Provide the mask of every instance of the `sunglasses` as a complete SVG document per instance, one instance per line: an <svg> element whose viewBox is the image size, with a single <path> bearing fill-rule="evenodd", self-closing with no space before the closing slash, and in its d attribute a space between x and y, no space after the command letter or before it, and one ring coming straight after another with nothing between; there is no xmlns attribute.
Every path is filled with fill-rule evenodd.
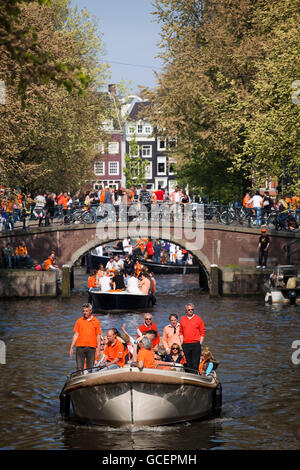
<svg viewBox="0 0 300 470"><path fill-rule="evenodd" d="M173 350L179 350L179 348L175 347L173 348L171 349Z"/></svg>
<svg viewBox="0 0 300 470"><path fill-rule="evenodd" d="M194 311L194 309L192 308L188 309L186 310L188 311Z"/></svg>
<svg viewBox="0 0 300 470"><path fill-rule="evenodd" d="M144 319L146 320L152 320L152 318L148 317L146 318Z"/></svg>

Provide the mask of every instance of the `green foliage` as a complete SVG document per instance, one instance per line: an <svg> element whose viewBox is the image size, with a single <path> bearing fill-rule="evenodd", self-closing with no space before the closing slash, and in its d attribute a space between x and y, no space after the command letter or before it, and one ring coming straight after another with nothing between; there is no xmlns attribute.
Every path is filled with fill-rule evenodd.
<svg viewBox="0 0 300 470"><path fill-rule="evenodd" d="M264 186L267 179L278 179L285 188L296 192L300 191L299 106L292 102L293 84L300 76L300 66L298 61L300 37L300 16L299 3L293 0L271 1L233 0L210 0L204 3L197 0L154 0L154 16L161 25L161 57L165 63L164 71L157 76L158 86L152 90L144 90L145 96L155 103L153 122L162 134L176 138L178 145L175 154L178 177L212 198L217 198L225 202L249 188Z"/></svg>
<svg viewBox="0 0 300 470"><path fill-rule="evenodd" d="M147 163L140 154L136 139L135 135L129 143L129 153L125 153L125 161L124 174L126 178L126 184L127 188L131 188L134 186L144 185L146 181L145 175Z"/></svg>

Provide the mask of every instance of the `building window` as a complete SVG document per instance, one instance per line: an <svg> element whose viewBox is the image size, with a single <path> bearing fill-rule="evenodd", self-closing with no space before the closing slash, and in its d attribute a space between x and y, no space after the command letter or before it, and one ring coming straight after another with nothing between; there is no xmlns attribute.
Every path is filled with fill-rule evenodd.
<svg viewBox="0 0 300 470"><path fill-rule="evenodd" d="M94 174L100 176L104 175L105 173L105 162L103 161L98 161L94 162Z"/></svg>
<svg viewBox="0 0 300 470"><path fill-rule="evenodd" d="M112 142L109 142L108 147L108 153L112 155L114 154L118 154L119 152L119 142L115 142L116 141Z"/></svg>
<svg viewBox="0 0 300 470"><path fill-rule="evenodd" d="M165 150L166 148L166 139L162 139L158 138L158 149L161 150Z"/></svg>
<svg viewBox="0 0 300 470"><path fill-rule="evenodd" d="M168 165L168 171L169 175L174 175L175 171L175 161L173 159L169 158Z"/></svg>
<svg viewBox="0 0 300 470"><path fill-rule="evenodd" d="M142 145L141 148L141 153L143 157L151 157L152 155L152 146L150 145Z"/></svg>
<svg viewBox="0 0 300 470"><path fill-rule="evenodd" d="M145 126L145 133L147 134L151 134L151 126Z"/></svg>
<svg viewBox="0 0 300 470"><path fill-rule="evenodd" d="M113 161L111 162L109 162L109 175L115 175L119 174L119 162Z"/></svg>
<svg viewBox="0 0 300 470"><path fill-rule="evenodd" d="M142 124L138 124L137 127L137 133L142 133L143 132L143 128Z"/></svg>
<svg viewBox="0 0 300 470"><path fill-rule="evenodd" d="M104 153L104 143L102 142L103 143L94 144L94 148L95 152Z"/></svg>
<svg viewBox="0 0 300 470"><path fill-rule="evenodd" d="M157 157L157 174L160 175L165 175L166 173L166 157Z"/></svg>
<svg viewBox="0 0 300 470"><path fill-rule="evenodd" d="M128 133L130 134L134 134L135 132L135 127L131 126L129 126L128 129Z"/></svg>

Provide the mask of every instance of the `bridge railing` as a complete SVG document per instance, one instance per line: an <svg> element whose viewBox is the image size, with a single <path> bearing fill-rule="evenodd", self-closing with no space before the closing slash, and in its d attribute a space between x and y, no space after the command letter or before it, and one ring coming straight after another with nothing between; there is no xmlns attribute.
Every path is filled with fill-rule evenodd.
<svg viewBox="0 0 300 470"><path fill-rule="evenodd" d="M148 220L162 222L166 220L172 221L185 219L196 223L201 216L205 224L214 223L225 225L243 226L249 228L263 225L272 230L299 231L300 209L283 211L266 211L262 209L259 215L253 209L231 204L226 205L218 203L198 204L193 202L187 204L171 203L170 201L145 204L135 201L129 204L113 205L96 202L89 205L78 202L67 208L57 206L51 211L45 209L36 213L33 206L30 211L15 211L11 213L2 213L0 219L0 231L20 230L35 226L66 225L78 224L107 223L111 221L135 221L140 222ZM202 211L198 210L201 205Z"/></svg>

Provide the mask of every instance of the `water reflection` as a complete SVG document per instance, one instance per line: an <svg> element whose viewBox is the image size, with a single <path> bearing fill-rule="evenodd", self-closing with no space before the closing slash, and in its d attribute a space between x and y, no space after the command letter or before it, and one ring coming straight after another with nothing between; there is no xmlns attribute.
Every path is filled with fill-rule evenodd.
<svg viewBox="0 0 300 470"><path fill-rule="evenodd" d="M86 300L86 274L80 271L75 284L76 291L70 300L23 300L0 303L0 338L6 342L7 364L0 366L0 449L132 449L137 450L162 449L295 449L299 447L299 414L300 410L299 379L300 366L294 365L291 360L293 340L300 339L299 316L300 306L265 306L262 298L253 299L231 298L212 299L198 290L198 277L191 275L158 277L158 301L153 311L154 320L160 332L168 322L168 317L171 312L183 315L186 301L193 301L204 320L207 331L205 345L209 346L220 363L218 371L223 389L223 411L220 419L194 422L170 426L118 429L79 425L73 422L63 422L59 415L59 394L67 374L75 368L75 359L70 359L68 353L76 319L81 315L81 306ZM142 322L142 313L98 315L104 332L112 326L120 329L124 322L130 334L135 335L135 324Z"/></svg>

